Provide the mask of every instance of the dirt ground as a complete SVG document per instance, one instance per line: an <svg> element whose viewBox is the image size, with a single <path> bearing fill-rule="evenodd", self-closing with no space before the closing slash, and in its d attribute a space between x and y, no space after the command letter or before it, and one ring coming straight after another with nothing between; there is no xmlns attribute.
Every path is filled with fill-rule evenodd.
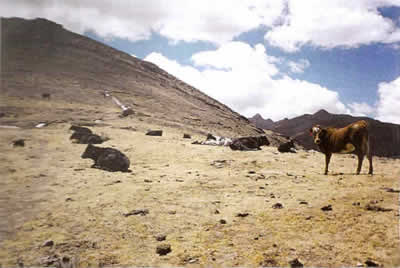
<svg viewBox="0 0 400 268"><path fill-rule="evenodd" d="M109 172L91 168L92 160L79 158L87 145L73 144L70 140L69 123L53 124L41 129L0 129L0 266L29 265L54 265L58 260L70 261L83 266L106 265L161 266L288 266L290 261L297 259L306 266L356 266L369 260L381 265L400 266L399 221L399 188L400 160L374 157L375 176L367 175L368 161L364 162L361 176L354 175L357 160L350 155L333 155L328 176L323 175L324 159L322 153L301 151L295 154L281 154L273 147L263 147L263 151L247 152L232 151L228 148L190 144L195 140L203 140L204 136L194 133L191 139L183 139L184 129L162 126L148 125L143 121L132 118L115 120L107 125L91 127L94 133L107 135L111 139L99 146L117 148L131 159L131 173ZM145 129L164 129L163 137L145 136ZM155 248L167 243L172 251L165 255L158 255ZM10 142L18 138L25 138L25 147L13 147ZM139 214L127 216L134 209ZM120 129L130 125L134 130Z"/></svg>

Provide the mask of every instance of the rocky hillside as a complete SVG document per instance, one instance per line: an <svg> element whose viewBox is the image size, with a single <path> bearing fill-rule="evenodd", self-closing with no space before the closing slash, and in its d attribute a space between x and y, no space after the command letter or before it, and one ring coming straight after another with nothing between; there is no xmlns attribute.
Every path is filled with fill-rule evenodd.
<svg viewBox="0 0 400 268"><path fill-rule="evenodd" d="M241 135L253 135L260 132L245 118L228 107L178 79L151 63L136 58L81 35L70 32L58 24L44 19L27 20L16 18L3 18L1 25L1 65L2 89L1 94L3 101L0 106L0 111L5 115L10 112L17 115L26 114L28 109L26 106L18 109L15 105L10 105L10 101L17 99L31 102L42 101L42 94L49 93L52 103L74 104L79 103L84 107L89 106L94 107L93 113L72 111L60 108L42 106L30 113L43 113L43 121L59 120L70 121L76 119L113 119L116 115L114 103L102 95L105 90L109 91L123 103L132 107L136 115L154 121L162 122L167 125L179 127L188 127L199 132L212 132L218 135L236 136ZM2 116L0 124L18 124L17 120Z"/></svg>
<svg viewBox="0 0 400 268"><path fill-rule="evenodd" d="M274 123L271 129L284 135L294 138L304 147L308 149L317 149L312 140L308 132L311 127L316 124L319 124L323 126L342 127L359 120L365 120L369 123L373 150L375 156L396 157L400 156L400 125L380 122L380 121L365 117L355 117L348 115L331 114L324 110L321 110L314 114L307 114L290 119L285 119ZM262 127L258 123L257 126Z"/></svg>

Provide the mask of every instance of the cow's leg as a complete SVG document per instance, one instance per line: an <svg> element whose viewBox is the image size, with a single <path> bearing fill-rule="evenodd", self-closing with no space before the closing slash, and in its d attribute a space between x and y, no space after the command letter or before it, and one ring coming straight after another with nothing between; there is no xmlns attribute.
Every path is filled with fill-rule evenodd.
<svg viewBox="0 0 400 268"><path fill-rule="evenodd" d="M372 160L372 156L371 154L367 156L367 157L369 161L369 170L368 174L373 175L373 167Z"/></svg>
<svg viewBox="0 0 400 268"><path fill-rule="evenodd" d="M360 153L356 156L358 156L358 165L357 169L356 174L359 175L361 170L362 164L364 158L364 154Z"/></svg>
<svg viewBox="0 0 400 268"><path fill-rule="evenodd" d="M332 154L330 153L326 153L325 156L326 156L325 159L326 160L325 163L326 163L325 168L325 173L323 174L327 175L328 173L328 168L330 160Z"/></svg>
<svg viewBox="0 0 400 268"><path fill-rule="evenodd" d="M367 143L367 157L369 161L369 170L368 174L372 175L373 173L372 155L371 146L371 141L372 140L368 139L366 145Z"/></svg>

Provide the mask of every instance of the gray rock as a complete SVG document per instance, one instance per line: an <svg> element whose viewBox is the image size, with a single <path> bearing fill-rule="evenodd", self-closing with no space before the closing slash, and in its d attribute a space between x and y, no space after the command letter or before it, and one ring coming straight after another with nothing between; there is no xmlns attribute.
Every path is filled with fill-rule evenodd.
<svg viewBox="0 0 400 268"><path fill-rule="evenodd" d="M162 245L158 245L156 249L156 253L160 255L161 256L166 255L170 253L172 251L171 246L170 244L160 244Z"/></svg>

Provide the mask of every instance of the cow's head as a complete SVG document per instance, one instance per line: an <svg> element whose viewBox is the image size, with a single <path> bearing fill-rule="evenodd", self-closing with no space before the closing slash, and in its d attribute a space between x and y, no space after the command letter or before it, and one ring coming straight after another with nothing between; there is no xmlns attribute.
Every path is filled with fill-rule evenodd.
<svg viewBox="0 0 400 268"><path fill-rule="evenodd" d="M316 125L310 129L310 135L312 135L314 140L314 143L318 145L322 143L321 142L324 137L326 133L326 130L319 125Z"/></svg>

